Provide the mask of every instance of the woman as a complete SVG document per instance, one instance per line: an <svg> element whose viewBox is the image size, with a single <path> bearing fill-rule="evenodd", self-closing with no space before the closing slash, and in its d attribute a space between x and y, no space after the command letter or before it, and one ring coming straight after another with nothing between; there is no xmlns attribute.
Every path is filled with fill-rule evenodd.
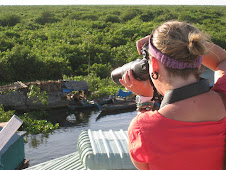
<svg viewBox="0 0 226 170"><path fill-rule="evenodd" d="M152 34L136 42L139 54L141 54L141 48L145 42L149 41L149 74L154 85L157 90L163 96L164 105L162 105L158 111L148 111L138 114L131 123L128 130L129 138L129 148L131 159L134 164L138 169L165 170L221 170L223 167L225 144L226 114L225 110L226 102L226 52L221 48L209 42L205 35L199 31L196 27L186 23L177 21L169 21L157 28ZM131 71L128 71L119 82L128 89L136 94L148 97L152 97L152 87L148 81L139 81L134 78ZM189 95L197 90L193 85L202 83L199 77L201 63L215 72L215 85L210 91L206 90L201 93ZM171 93L179 90L181 95L187 93L188 97L184 99L180 99L170 103L168 99ZM188 86L190 88L188 94L186 90Z"/></svg>

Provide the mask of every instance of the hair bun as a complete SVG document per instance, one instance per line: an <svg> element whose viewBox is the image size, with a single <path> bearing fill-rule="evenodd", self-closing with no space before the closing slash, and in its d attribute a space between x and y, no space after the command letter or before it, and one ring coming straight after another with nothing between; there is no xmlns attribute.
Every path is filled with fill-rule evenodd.
<svg viewBox="0 0 226 170"><path fill-rule="evenodd" d="M174 21L168 21L159 27L154 31L153 38L153 45L160 51L164 54L176 60L180 61L189 62L193 62L199 57L205 54L205 50L206 50L204 46L205 42L208 41L208 37L203 33L195 27L189 24L184 22Z"/></svg>
<svg viewBox="0 0 226 170"><path fill-rule="evenodd" d="M205 40L205 38L203 37L206 37L201 34L203 33L189 33L188 38L188 49L191 54L195 56L200 56L204 54L205 52L205 48L203 44L203 43Z"/></svg>

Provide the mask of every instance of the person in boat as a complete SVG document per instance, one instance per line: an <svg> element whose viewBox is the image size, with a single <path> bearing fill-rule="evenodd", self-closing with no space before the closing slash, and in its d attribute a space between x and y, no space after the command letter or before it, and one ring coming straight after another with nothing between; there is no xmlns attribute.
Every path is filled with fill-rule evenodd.
<svg viewBox="0 0 226 170"><path fill-rule="evenodd" d="M80 91L76 92L76 93L71 95L71 99L74 103L75 101L75 104L81 105L81 106L85 104L87 100L86 99L84 91Z"/></svg>
<svg viewBox="0 0 226 170"><path fill-rule="evenodd" d="M137 41L137 48L140 55L141 53L141 47L149 40L149 73L154 86L163 97L164 105L161 105L159 110L151 111L152 110L140 112L132 121L128 129L129 143L129 150L132 161L137 168L143 170L147 169L156 170L222 170L224 161L225 143L226 119L226 75L226 52L220 47L210 42L207 36L194 26L185 22L173 21L169 21L164 23L153 31L153 33ZM152 97L153 93L153 88L149 81L139 81L134 78L131 70L125 73L120 81L121 84L134 93L143 97ZM205 87L201 84L201 89L202 93L190 94L196 91L196 85L200 85L202 81L199 76L201 63L215 72L215 84L209 92L209 89L202 91ZM173 102L169 102L171 97L177 97L187 92L187 97Z"/></svg>

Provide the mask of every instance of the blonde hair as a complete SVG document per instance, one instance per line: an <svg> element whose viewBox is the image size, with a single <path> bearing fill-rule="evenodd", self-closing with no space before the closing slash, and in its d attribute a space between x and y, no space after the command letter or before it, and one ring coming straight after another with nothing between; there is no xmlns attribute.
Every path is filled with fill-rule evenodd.
<svg viewBox="0 0 226 170"><path fill-rule="evenodd" d="M172 58L179 61L188 62L193 62L199 57L206 53L206 49L204 45L207 40L208 42L208 37L203 33L195 27L190 24L184 22L174 21L168 21L159 27L154 31L153 36L152 42L154 46L164 54L171 58ZM185 79L191 74L195 74L197 78L198 78L200 74L198 70L198 68L190 69L184 69L182 70L170 68L166 67L167 71L172 75L178 75L184 78Z"/></svg>

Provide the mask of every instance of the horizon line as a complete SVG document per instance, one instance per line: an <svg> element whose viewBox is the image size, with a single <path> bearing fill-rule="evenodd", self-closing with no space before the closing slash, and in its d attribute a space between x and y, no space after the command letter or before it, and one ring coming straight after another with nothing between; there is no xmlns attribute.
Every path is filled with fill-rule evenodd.
<svg viewBox="0 0 226 170"><path fill-rule="evenodd" d="M72 5L79 6L98 6L96 5L101 6L119 6L117 5L124 6L134 6L132 5L141 6L172 6L170 5L177 6L226 6L226 4L0 4L0 6L74 6Z"/></svg>

